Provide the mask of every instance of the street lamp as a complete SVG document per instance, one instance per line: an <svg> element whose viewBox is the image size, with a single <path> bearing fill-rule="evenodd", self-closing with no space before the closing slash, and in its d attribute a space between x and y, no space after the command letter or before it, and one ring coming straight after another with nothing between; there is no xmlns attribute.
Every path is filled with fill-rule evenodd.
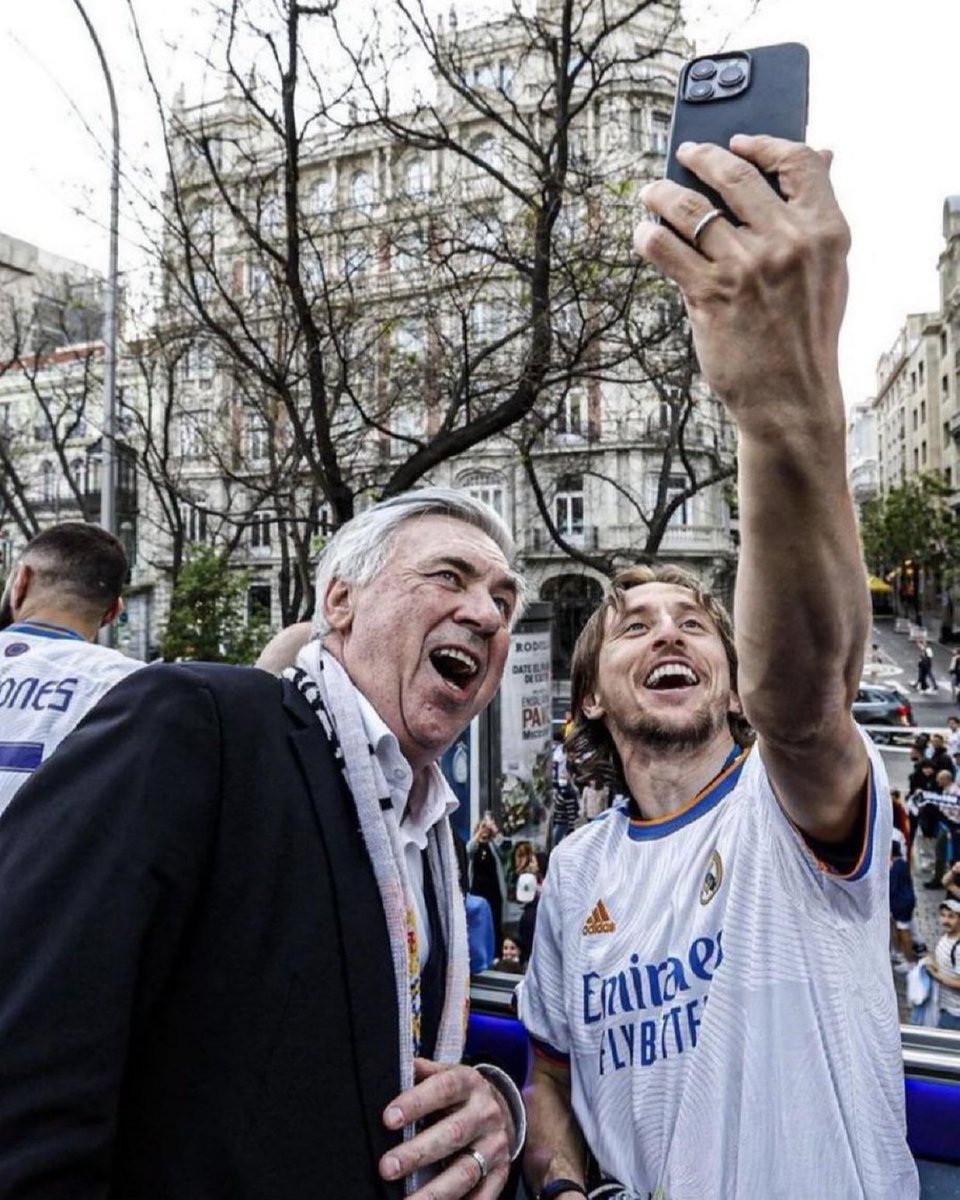
<svg viewBox="0 0 960 1200"><path fill-rule="evenodd" d="M112 133L111 186L109 260L104 301L103 336L104 344L104 364L100 483L101 491L100 525L109 532L115 533L116 519L115 502L116 468L115 433L116 421L116 356L118 289L118 221L120 152L118 112L112 78L100 41L81 0L74 0L93 42L100 61L107 87L111 113Z"/></svg>

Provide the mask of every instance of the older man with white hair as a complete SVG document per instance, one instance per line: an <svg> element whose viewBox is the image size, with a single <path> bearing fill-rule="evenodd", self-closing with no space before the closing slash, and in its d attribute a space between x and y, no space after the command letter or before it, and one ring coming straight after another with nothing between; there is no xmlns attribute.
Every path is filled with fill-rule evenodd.
<svg viewBox="0 0 960 1200"><path fill-rule="evenodd" d="M282 680L249 668L180 664L138 673L117 687L20 793L5 816L0 848L0 928L5 984L0 994L0 1194L22 1197L272 1200L328 1196L495 1200L523 1134L519 1096L501 1073L459 1065L467 999L466 936L448 813L454 803L436 760L497 691L523 594L508 533L492 510L458 492L429 488L377 504L343 527L325 550L317 578L318 633Z"/></svg>

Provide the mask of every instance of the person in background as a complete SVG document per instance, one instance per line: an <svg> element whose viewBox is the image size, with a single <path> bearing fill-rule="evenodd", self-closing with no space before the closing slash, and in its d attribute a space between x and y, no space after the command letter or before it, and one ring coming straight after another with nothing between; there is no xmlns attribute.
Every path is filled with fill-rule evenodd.
<svg viewBox="0 0 960 1200"><path fill-rule="evenodd" d="M956 757L960 752L960 718L955 716L947 717L947 728L948 730L946 743L948 752L954 760L954 774L956 777ZM960 657L960 651L954 651L954 658Z"/></svg>
<svg viewBox="0 0 960 1200"><path fill-rule="evenodd" d="M534 894L529 897L519 920L518 933L518 942L520 946L522 960L525 964L529 962L532 949L541 894L548 869L549 857L546 852L538 851L536 855L537 869L534 875Z"/></svg>
<svg viewBox="0 0 960 1200"><path fill-rule="evenodd" d="M144 664L117 651L97 644L98 632L116 619L122 608L121 592L128 573L127 559L120 540L94 524L67 521L45 529L28 543L8 578L0 603L0 811L6 808L23 784L109 689Z"/></svg>
<svg viewBox="0 0 960 1200"><path fill-rule="evenodd" d="M514 938L508 936L503 939L500 957L493 963L493 969L499 971L512 974L522 974L524 969L521 959L520 947Z"/></svg>
<svg viewBox="0 0 960 1200"><path fill-rule="evenodd" d="M467 884L468 864L466 848L461 837L454 832L454 840L457 857L459 882L465 905L470 969L471 975L478 974L488 969L494 960L496 949L493 921L489 904L484 897L469 892Z"/></svg>
<svg viewBox="0 0 960 1200"><path fill-rule="evenodd" d="M933 765L936 772L946 771L952 780L956 776L956 767L952 755L949 753L944 735L940 733L932 733L930 741L928 759Z"/></svg>
<svg viewBox="0 0 960 1200"><path fill-rule="evenodd" d="M923 960L928 972L940 985L938 1027L953 1030L960 1030L960 899L950 897L940 904L939 913L942 935L936 945L934 955Z"/></svg>
<svg viewBox="0 0 960 1200"><path fill-rule="evenodd" d="M467 845L469 869L469 891L474 895L483 897L488 903L493 921L495 945L501 944L503 934L503 906L506 893L505 873L499 849L502 837L492 813L488 809L477 824Z"/></svg>
<svg viewBox="0 0 960 1200"><path fill-rule="evenodd" d="M894 928L894 969L904 974L915 961L913 943L913 926L916 898L908 863L903 855L901 842L894 838L891 845L889 888L891 918Z"/></svg>
<svg viewBox="0 0 960 1200"><path fill-rule="evenodd" d="M587 782L581 793L581 802L584 818L589 821L594 819L607 809L609 802L609 789L599 780L591 777Z"/></svg>
<svg viewBox="0 0 960 1200"><path fill-rule="evenodd" d="M519 877L536 869L536 860L533 844L528 840L520 840L514 845L510 859L507 880L509 898L516 900L516 890Z"/></svg>
<svg viewBox="0 0 960 1200"><path fill-rule="evenodd" d="M955 702L960 701L960 648L955 648L952 652L949 667L949 673L951 681L952 697ZM956 722L956 717L952 719ZM960 751L960 745L957 750Z"/></svg>

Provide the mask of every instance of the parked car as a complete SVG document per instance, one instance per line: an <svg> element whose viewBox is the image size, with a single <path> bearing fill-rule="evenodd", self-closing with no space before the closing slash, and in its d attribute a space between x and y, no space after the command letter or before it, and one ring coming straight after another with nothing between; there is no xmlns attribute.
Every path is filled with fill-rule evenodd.
<svg viewBox="0 0 960 1200"><path fill-rule="evenodd" d="M909 695L901 686L890 683L883 684L862 680L852 707L853 716L858 723L868 726L888 726L901 728L913 726L914 720ZM893 740L893 735L879 731L871 735L876 742L888 742Z"/></svg>

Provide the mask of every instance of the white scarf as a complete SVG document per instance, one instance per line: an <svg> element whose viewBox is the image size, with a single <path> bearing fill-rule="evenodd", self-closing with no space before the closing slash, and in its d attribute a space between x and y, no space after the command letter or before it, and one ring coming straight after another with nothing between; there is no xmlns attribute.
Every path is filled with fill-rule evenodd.
<svg viewBox="0 0 960 1200"><path fill-rule="evenodd" d="M396 988L399 1030L401 1091L414 1084L413 1058L420 1053L420 968L414 903L406 870L397 816L392 803L381 801L390 791L366 734L354 685L338 660L315 639L302 648L296 659L296 667L283 673L303 694L320 720L353 797L363 838L379 888L390 941ZM455 851L449 822L445 817L429 831L426 857L436 893L447 957L444 1000L434 1057L437 1062L457 1063L461 1061L469 997L469 963L464 902L459 886ZM415 1175L407 1179L407 1194L418 1186ZM417 1131L410 1125L403 1132L407 1140Z"/></svg>

